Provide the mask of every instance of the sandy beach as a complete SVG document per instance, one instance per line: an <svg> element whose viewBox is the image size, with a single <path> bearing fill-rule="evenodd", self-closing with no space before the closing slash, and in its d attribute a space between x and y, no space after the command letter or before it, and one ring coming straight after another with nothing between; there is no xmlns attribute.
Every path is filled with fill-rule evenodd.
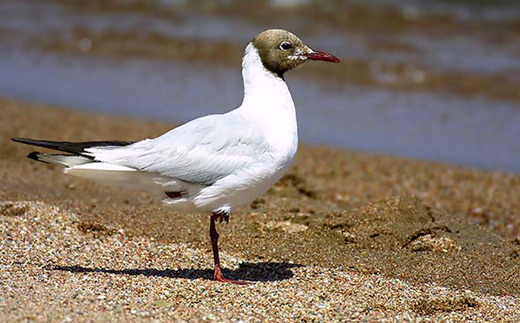
<svg viewBox="0 0 520 323"><path fill-rule="evenodd" d="M386 156L301 145L295 164L287 175L264 196L234 213L229 224L219 224L223 265L231 278L251 280L251 285L239 286L217 283L212 280L212 256L209 242L207 217L196 214L182 214L163 209L145 194L108 187L63 175L60 168L32 161L24 157L34 148L10 142L11 136L54 140L87 141L108 139L135 140L157 136L175 125L70 111L54 107L0 99L0 233L0 321L7 321L252 321L360 321L384 319L388 321L520 321L520 176Z"/></svg>

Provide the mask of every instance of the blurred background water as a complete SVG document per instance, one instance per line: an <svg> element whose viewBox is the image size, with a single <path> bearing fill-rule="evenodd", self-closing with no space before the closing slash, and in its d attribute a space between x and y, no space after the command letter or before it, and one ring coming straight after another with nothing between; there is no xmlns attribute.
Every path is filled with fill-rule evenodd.
<svg viewBox="0 0 520 323"><path fill-rule="evenodd" d="M516 0L348 0L340 1L294 0L251 1L113 0L16 0L0 0L0 96L116 115L182 122L207 114L226 112L240 104L242 97L240 59L247 42L259 32L273 27L291 30L313 48L330 52L342 60L341 64L309 63L286 76L297 107L301 140L310 143L445 162L474 167L520 173L520 3Z"/></svg>

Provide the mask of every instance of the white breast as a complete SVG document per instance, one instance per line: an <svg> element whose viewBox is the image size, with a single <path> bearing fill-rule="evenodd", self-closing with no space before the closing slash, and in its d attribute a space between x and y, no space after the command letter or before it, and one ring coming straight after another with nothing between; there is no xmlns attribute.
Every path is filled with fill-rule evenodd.
<svg viewBox="0 0 520 323"><path fill-rule="evenodd" d="M243 61L244 97L242 105L229 114L238 114L249 122L252 127L257 127L263 133L264 139L270 148L268 152L258 157L257 162L242 169L206 188L202 189L193 202L199 210L211 211L221 208L232 209L248 203L265 193L276 181L280 179L290 166L295 156L298 144L297 123L294 104L288 88L284 80L265 69L255 48L249 43Z"/></svg>

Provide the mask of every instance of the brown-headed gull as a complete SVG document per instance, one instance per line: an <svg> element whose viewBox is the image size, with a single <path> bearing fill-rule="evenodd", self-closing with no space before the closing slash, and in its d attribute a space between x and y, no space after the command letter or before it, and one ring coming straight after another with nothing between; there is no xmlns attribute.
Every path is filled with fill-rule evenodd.
<svg viewBox="0 0 520 323"><path fill-rule="evenodd" d="M155 139L146 139L136 142L117 141L65 142L12 138L16 142L53 149L64 152L60 154L33 152L27 157L40 161L64 166L64 173L108 184L146 191L160 200L162 204L175 210L210 214L210 234L214 258L214 276L217 281L244 284L249 282L225 279L220 265L218 247L218 234L214 225L217 220L228 222L231 211L252 201L266 192L288 169L296 154L298 143L297 122L293 100L283 77L284 73L309 60L319 60L329 62L340 62L333 55L311 49L292 33L277 28L261 32L247 45L242 63L242 71L244 86L244 99L239 107L225 114L210 115L193 120L174 129Z"/></svg>

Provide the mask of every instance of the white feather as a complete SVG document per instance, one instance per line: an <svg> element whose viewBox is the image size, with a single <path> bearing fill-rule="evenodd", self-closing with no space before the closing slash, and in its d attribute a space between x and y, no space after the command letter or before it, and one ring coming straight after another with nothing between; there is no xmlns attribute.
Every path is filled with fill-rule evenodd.
<svg viewBox="0 0 520 323"><path fill-rule="evenodd" d="M85 157L68 155L47 154L43 153L37 153L37 160L41 161L54 164L58 164L67 167L72 166L79 165L91 162L91 159Z"/></svg>
<svg viewBox="0 0 520 323"><path fill-rule="evenodd" d="M135 188L153 188L157 190L183 192L183 197L177 199L163 198L164 204L179 209L188 210L211 211L222 209L228 210L244 205L264 193L280 178L290 165L296 153L298 140L295 110L291 95L283 79L266 70L255 47L250 43L247 47L243 62L244 100L240 107L226 114L206 116L187 123L155 139L147 139L127 146L117 147L91 147L85 151L98 162L68 168L65 173L116 185L129 185Z"/></svg>
<svg viewBox="0 0 520 323"><path fill-rule="evenodd" d="M128 188L131 189L142 189L154 194L159 194L163 192L154 179L154 175L125 166L106 163L94 162L89 163L73 166L64 169L64 173L67 174L95 181L104 184Z"/></svg>

